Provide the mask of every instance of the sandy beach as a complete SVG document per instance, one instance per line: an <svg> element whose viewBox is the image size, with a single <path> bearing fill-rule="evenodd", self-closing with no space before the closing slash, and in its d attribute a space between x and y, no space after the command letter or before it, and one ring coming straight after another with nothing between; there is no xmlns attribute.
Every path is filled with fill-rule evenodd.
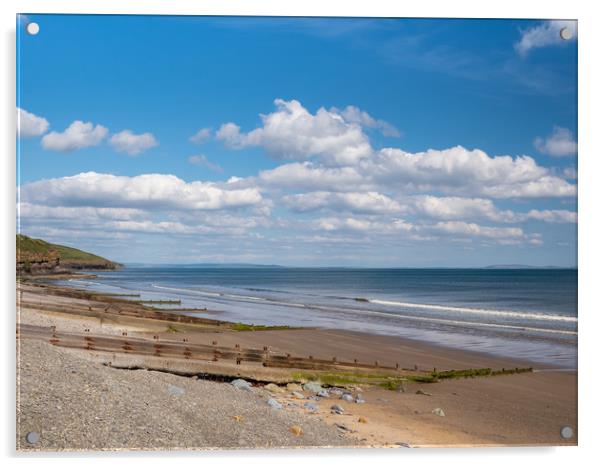
<svg viewBox="0 0 602 466"><path fill-rule="evenodd" d="M90 338L101 335L168 344L185 341L187 345L215 345L220 347L267 348L272 352L319 360L353 361L385 367L409 368L426 372L489 368L497 370L526 366L524 361L498 358L476 352L453 350L408 339L356 332L318 329L296 329L241 331L208 323L167 322L158 318L145 318L122 314L120 310L133 307L114 297L87 299L29 284L20 284L17 293L20 302L18 323L23 330L18 339L18 380L17 443L19 450L142 449L204 449L211 448L425 446L575 445L577 441L577 372L532 364L533 372L442 380L435 383L421 383L411 380L392 390L372 384L334 386L322 382L328 398L303 389L301 379L297 385L268 384L272 374L287 374L286 370L245 363L239 366L220 361L216 364L176 360L164 354L135 356L90 349L66 348L51 344L46 332ZM230 382L238 374L244 374L252 386L247 391L234 388ZM575 433L571 439L562 439L559 430L569 425ZM40 440L32 445L25 438L30 431L40 434ZM102 305L118 311L100 316L95 309ZM204 369L187 369L178 375L167 368L196 366ZM364 402L358 403L338 397L340 391ZM225 377L205 376L208 370L219 373L222 366ZM128 360L136 368L163 370L126 370ZM277 402L279 409L268 406L268 399ZM136 305L145 312L153 312L151 307ZM332 409L335 404L344 409L339 413Z"/></svg>

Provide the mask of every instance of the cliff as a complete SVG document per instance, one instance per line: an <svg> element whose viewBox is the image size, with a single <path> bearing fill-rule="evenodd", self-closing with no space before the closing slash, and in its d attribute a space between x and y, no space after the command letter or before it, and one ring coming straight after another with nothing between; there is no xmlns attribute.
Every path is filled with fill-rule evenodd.
<svg viewBox="0 0 602 466"><path fill-rule="evenodd" d="M49 243L40 239L36 239L23 235L17 235L16 240L16 257L17 273L33 274L40 273L59 273L74 270L112 270L120 267L122 265L96 255L73 248L65 246Z"/></svg>

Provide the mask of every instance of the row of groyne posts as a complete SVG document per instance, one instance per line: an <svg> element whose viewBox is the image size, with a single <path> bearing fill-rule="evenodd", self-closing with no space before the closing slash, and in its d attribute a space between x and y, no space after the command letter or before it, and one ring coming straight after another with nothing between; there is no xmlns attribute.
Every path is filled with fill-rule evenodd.
<svg viewBox="0 0 602 466"><path fill-rule="evenodd" d="M91 335L89 329L84 329L84 334L66 333L58 333L55 327L39 327L20 324L17 328L17 338L33 338L45 340L56 346L94 351L116 352L120 353L216 362L224 360L229 361L234 361L237 366L245 362L260 364L266 367L322 370L343 369L356 369L392 371L401 371L399 363L392 366L382 365L377 361L370 363L359 362L356 358L352 361L341 360L336 357L329 359L314 358L311 354L307 357L295 357L288 353L279 353L272 351L269 346L265 346L261 349L243 348L238 343L233 347L219 346L217 341L212 341L211 345L201 344L190 344L185 336L180 342L172 339L163 341L158 335L153 335L153 340L129 337L126 331L120 335ZM419 367L415 366L411 369L402 369L417 371Z"/></svg>

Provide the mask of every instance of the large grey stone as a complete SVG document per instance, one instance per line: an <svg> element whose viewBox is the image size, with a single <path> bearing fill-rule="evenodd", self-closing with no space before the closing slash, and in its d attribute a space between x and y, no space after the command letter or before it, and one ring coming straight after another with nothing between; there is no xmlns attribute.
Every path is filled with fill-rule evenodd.
<svg viewBox="0 0 602 466"><path fill-rule="evenodd" d="M323 391L323 388L320 383L313 381L309 382L308 382L303 385L303 389L306 391L313 392L311 393L317 394L322 391Z"/></svg>
<svg viewBox="0 0 602 466"><path fill-rule="evenodd" d="M231 382L231 385L240 390L245 390L250 391L251 389L251 384L245 380L243 379L236 379Z"/></svg>

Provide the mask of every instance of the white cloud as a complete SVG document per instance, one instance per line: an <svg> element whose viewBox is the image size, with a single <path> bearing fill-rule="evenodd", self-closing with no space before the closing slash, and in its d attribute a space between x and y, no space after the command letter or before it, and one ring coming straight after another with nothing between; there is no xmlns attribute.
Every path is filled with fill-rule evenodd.
<svg viewBox="0 0 602 466"><path fill-rule="evenodd" d="M208 139L211 135L212 131L211 132L211 128L200 128L194 135L189 138L189 141L195 143L199 144L203 142Z"/></svg>
<svg viewBox="0 0 602 466"><path fill-rule="evenodd" d="M137 208L155 210L181 209L186 210L209 210L251 206L259 204L263 199L256 188L236 189L227 189L214 183L197 181L187 183L173 175L149 174L131 177L89 172L73 176L32 182L21 187L21 198L23 202L53 206L79 207L84 206L94 207Z"/></svg>
<svg viewBox="0 0 602 466"><path fill-rule="evenodd" d="M230 147L237 149L257 146L262 147L272 158L287 160L304 160L316 157L331 165L348 165L357 163L360 159L370 156L372 151L368 138L359 125L345 120L340 114L321 108L313 115L296 100L286 101L277 98L274 102L277 108L275 112L261 116L262 126L247 133L242 133L239 126L233 123L225 123L217 132L216 137Z"/></svg>
<svg viewBox="0 0 602 466"><path fill-rule="evenodd" d="M90 122L83 122L76 119L63 133L52 132L45 135L42 139L42 145L44 149L63 152L70 152L75 150L100 144L109 131L103 125L95 125Z"/></svg>
<svg viewBox="0 0 602 466"><path fill-rule="evenodd" d="M27 202L22 202L19 204L20 216L27 218L34 218L40 220L49 220L53 219L62 220L79 220L84 218L89 221L93 219L130 220L142 217L147 214L141 209L123 208L87 207L75 207L53 206L31 204Z"/></svg>
<svg viewBox="0 0 602 466"><path fill-rule="evenodd" d="M573 166L569 166L571 167L568 167L563 170L563 174L565 178L573 180L576 180L578 175L577 172L576 168Z"/></svg>
<svg viewBox="0 0 602 466"><path fill-rule="evenodd" d="M577 143L574 139L572 132L569 129L555 126L553 130L553 133L545 138L537 137L534 141L534 145L539 152L555 157L559 157L575 155L577 152L578 147Z"/></svg>
<svg viewBox="0 0 602 466"><path fill-rule="evenodd" d="M520 55L524 57L533 49L554 45L558 45L565 42L560 36L560 31L564 28L568 28L572 33L573 38L577 37L576 21L566 21L552 20L546 21L537 26L521 31L521 40L514 45L515 49Z"/></svg>
<svg viewBox="0 0 602 466"><path fill-rule="evenodd" d="M141 134L135 134L130 130L124 130L111 136L108 143L118 152L124 152L130 155L137 155L151 148L155 147L159 144L153 134L148 132Z"/></svg>
<svg viewBox="0 0 602 466"><path fill-rule="evenodd" d="M298 188L311 190L318 189L327 190L331 189L339 191L349 190L353 191L362 189L361 185L367 181L362 176L355 167L325 167L317 166L310 162L305 162L301 163L293 163L282 165L273 169L260 172L258 179L260 184L274 187L289 188L294 189Z"/></svg>
<svg viewBox="0 0 602 466"><path fill-rule="evenodd" d="M40 136L47 132L50 123L44 118L17 107L17 133L19 137L24 138Z"/></svg>
<svg viewBox="0 0 602 466"><path fill-rule="evenodd" d="M357 107L350 105L343 110L340 110L335 107L331 108L329 112L340 114L347 122L357 124L363 127L375 129L379 130L384 136L395 137L401 137L401 132L393 125L383 120L374 118L366 112L361 110Z"/></svg>
<svg viewBox="0 0 602 466"><path fill-rule="evenodd" d="M363 191L392 190L396 193L437 192L467 196L481 196L497 198L528 198L567 197L576 195L576 186L555 175L549 169L539 166L532 157L490 156L479 150L470 150L458 146L450 149L411 153L392 148L383 149L360 161L354 166L336 167L322 166L312 162L284 164L274 169L260 172L257 182L261 185L291 189L302 189L318 191Z"/></svg>
<svg viewBox="0 0 602 466"><path fill-rule="evenodd" d="M471 223L459 221L450 221L446 222L440 222L429 228L435 231L443 232L449 234L472 237L480 237L492 239L509 238L523 238L524 234L523 230L521 228L513 227L494 227L482 226L475 223Z"/></svg>
<svg viewBox="0 0 602 466"><path fill-rule="evenodd" d="M397 202L385 195L375 192L336 193L320 191L286 196L282 199L286 205L298 212L306 212L326 208L333 210L340 210L342 209L358 213L401 213L405 208Z"/></svg>
<svg viewBox="0 0 602 466"><path fill-rule="evenodd" d="M564 210L537 210L533 209L528 212L524 217L529 219L533 219L542 221L550 223L577 223L577 212L575 212Z"/></svg>
<svg viewBox="0 0 602 466"><path fill-rule="evenodd" d="M349 217L344 218L333 217L329 218L322 218L312 222L315 229L330 232L342 230L345 231L368 232L388 233L395 232L409 232L416 228L412 224L407 222L402 219L393 219L389 221L377 221L369 219L361 219Z"/></svg>
<svg viewBox="0 0 602 466"><path fill-rule="evenodd" d="M212 171L217 172L223 172L223 168L220 165L213 163L207 159L207 157L201 154L197 155L189 156L188 161L190 164L205 167Z"/></svg>
<svg viewBox="0 0 602 466"><path fill-rule="evenodd" d="M425 195L423 196L415 196L409 200L414 212L436 219L449 220L473 218L482 218L498 222L509 222L516 221L516 215L511 211L499 211L491 200L478 198L446 197L440 197Z"/></svg>

